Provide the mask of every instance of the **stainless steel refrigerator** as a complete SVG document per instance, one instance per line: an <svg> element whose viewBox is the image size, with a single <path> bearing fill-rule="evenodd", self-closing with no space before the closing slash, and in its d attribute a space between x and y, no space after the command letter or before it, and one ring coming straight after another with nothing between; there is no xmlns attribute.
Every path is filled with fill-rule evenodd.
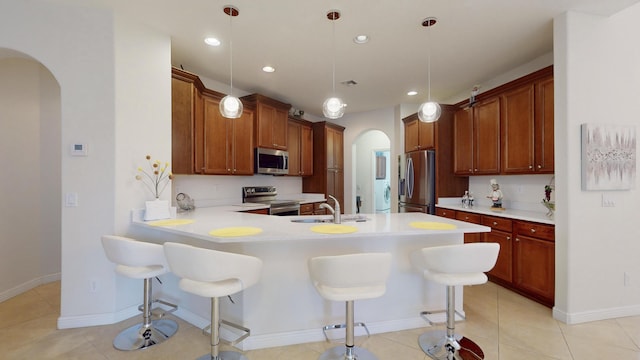
<svg viewBox="0 0 640 360"><path fill-rule="evenodd" d="M422 212L430 214L435 214L435 205L436 201L435 188L435 150L422 150L408 153L399 156L398 166L399 182L398 180L399 207L398 212Z"/></svg>

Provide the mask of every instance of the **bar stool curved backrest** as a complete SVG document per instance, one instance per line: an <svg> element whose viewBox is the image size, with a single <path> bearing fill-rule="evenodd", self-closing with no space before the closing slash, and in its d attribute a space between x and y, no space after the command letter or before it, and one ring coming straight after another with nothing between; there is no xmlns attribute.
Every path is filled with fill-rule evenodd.
<svg viewBox="0 0 640 360"><path fill-rule="evenodd" d="M211 352L198 359L208 359L223 360L228 359L239 360L247 358L237 352L229 351L219 351L220 339L219 328L221 322L241 330L245 331L245 335L236 340L236 343L249 336L249 329L221 320L219 313L219 298L234 294L256 284L259 280L262 268L262 259L251 256L196 247L179 243L167 242L163 247L172 272L180 277L179 286L182 290L199 296L211 298Z"/></svg>
<svg viewBox="0 0 640 360"><path fill-rule="evenodd" d="M447 328L446 332L436 330L427 332L419 337L419 343L424 352L434 359L456 359L463 358L484 359L484 355L480 347L472 341L455 334L455 286L472 285L477 285L486 283L488 279L485 273L494 267L501 247L498 243L486 243L482 242L453 245L429 247L419 250L419 254L414 258L418 267L422 270L425 279L447 286L447 297L446 316ZM432 312L423 312L422 315L429 314ZM471 355L467 357L463 353Z"/></svg>
<svg viewBox="0 0 640 360"><path fill-rule="evenodd" d="M330 256L320 256L309 259L309 268L310 276L314 286L322 297L328 300L346 302L346 323L342 325L325 326L324 329L346 327L346 342L344 347L335 347L328 350L320 356L320 360L339 359L358 359L362 360L377 359L370 351L354 346L354 301L381 297L386 291L386 282L390 274L391 262L391 253L359 253L353 254ZM361 325L367 327L362 323L358 323Z"/></svg>
<svg viewBox="0 0 640 360"><path fill-rule="evenodd" d="M172 312L176 309L175 305L159 300L152 300L152 279L170 271L165 257L162 245L144 242L125 237L112 235L104 235L101 240L107 258L116 265L116 272L124 276L135 279L144 279L143 304L140 309L143 313L143 322L130 327L117 335L113 343L115 348L122 350L133 350L142 349L163 342L177 332L178 325L175 321L168 319L151 319L155 317L162 317L167 313ZM153 302L159 302L171 308L170 312L152 308Z"/></svg>

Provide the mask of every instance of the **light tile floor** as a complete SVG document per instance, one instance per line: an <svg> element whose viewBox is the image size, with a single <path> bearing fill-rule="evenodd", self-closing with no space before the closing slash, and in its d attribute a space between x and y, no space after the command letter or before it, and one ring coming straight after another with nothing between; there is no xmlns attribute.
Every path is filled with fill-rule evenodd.
<svg viewBox="0 0 640 360"><path fill-rule="evenodd" d="M640 316L600 321L576 325L566 325L551 318L551 310L492 283L482 285L465 287L464 305L468 320L456 324L456 331L473 340L481 346L487 360L546 360L550 359L593 360L609 359L624 360L640 360ZM165 343L142 351L126 352L115 350L112 346L112 340L119 331L139 321L139 316L113 325L74 329L56 330L56 324L60 303L60 282L40 286L4 302L0 303L0 359L195 359L209 351L208 337L202 334L201 330L179 319L179 329L176 335ZM417 344L417 338L425 329L411 330L373 335L369 338L362 337L356 338L356 345L366 348L383 360L411 359L428 360ZM320 342L290 346L248 351L244 353L249 360L279 360L283 359L314 360L326 349L337 344Z"/></svg>

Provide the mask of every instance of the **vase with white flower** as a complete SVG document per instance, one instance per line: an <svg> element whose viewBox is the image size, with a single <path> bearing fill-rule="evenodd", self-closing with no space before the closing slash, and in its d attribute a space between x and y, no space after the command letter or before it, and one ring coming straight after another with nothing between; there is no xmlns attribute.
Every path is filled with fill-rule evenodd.
<svg viewBox="0 0 640 360"><path fill-rule="evenodd" d="M148 168L137 167L138 174L135 175L136 180L141 181L154 197L155 201L146 201L145 220L154 220L170 218L169 202L165 200L160 200L160 196L170 182L174 178L169 169L169 162L162 163L160 160L152 160L151 155L146 155L147 164Z"/></svg>
<svg viewBox="0 0 640 360"><path fill-rule="evenodd" d="M551 200L551 195L554 189L554 178L553 176L549 184L545 185L544 189L545 195L545 196L542 200L542 204L546 207L548 211L546 215L547 216L551 218L554 214L555 208L555 201Z"/></svg>

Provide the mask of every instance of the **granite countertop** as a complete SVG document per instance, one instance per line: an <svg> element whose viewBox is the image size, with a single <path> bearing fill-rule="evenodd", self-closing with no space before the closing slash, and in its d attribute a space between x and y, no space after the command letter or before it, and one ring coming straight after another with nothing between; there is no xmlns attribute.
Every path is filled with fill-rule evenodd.
<svg viewBox="0 0 640 360"><path fill-rule="evenodd" d="M554 219L547 217L545 212L541 212L524 210L506 208L504 211L495 211L490 209L490 207L480 206L475 206L468 208L463 208L462 205L445 203L443 204L437 204L436 207L440 208L467 212L500 217L529 221L548 224L555 225Z"/></svg>

